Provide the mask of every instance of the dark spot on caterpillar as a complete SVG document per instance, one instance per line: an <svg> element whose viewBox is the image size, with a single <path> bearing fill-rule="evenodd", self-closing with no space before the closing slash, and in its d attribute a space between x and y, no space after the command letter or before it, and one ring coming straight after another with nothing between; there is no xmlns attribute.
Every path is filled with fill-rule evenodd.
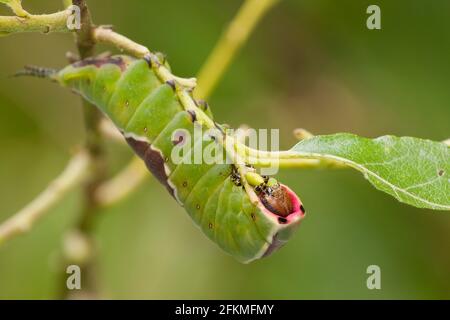
<svg viewBox="0 0 450 320"><path fill-rule="evenodd" d="M147 127L144 127L143 131L146 132L148 131Z"/></svg>
<svg viewBox="0 0 450 320"><path fill-rule="evenodd" d="M254 213L251 213L251 217L253 221L254 220L255 222L256 218L256 217Z"/></svg>
<svg viewBox="0 0 450 320"><path fill-rule="evenodd" d="M146 54L143 58L147 63L150 68L152 67L152 61L151 56L150 54Z"/></svg>
<svg viewBox="0 0 450 320"><path fill-rule="evenodd" d="M179 135L178 138L178 140L172 140L172 143L175 145L177 145L183 142L184 140L184 135Z"/></svg>
<svg viewBox="0 0 450 320"><path fill-rule="evenodd" d="M208 226L210 230L211 229L213 228L213 224L211 223L210 222Z"/></svg>
<svg viewBox="0 0 450 320"><path fill-rule="evenodd" d="M165 162L168 162L169 160L168 156L167 158L166 156L164 159Z"/></svg>
<svg viewBox="0 0 450 320"><path fill-rule="evenodd" d="M305 213L305 209L303 205L300 205L300 210L303 212L301 213Z"/></svg>
<svg viewBox="0 0 450 320"><path fill-rule="evenodd" d="M184 181L182 184L183 187L187 187L188 184L187 181Z"/></svg>
<svg viewBox="0 0 450 320"><path fill-rule="evenodd" d="M282 217L278 217L278 221L280 224L284 224L287 223L287 219L286 219Z"/></svg>
<svg viewBox="0 0 450 320"><path fill-rule="evenodd" d="M166 81L167 86L168 85L174 90L176 89L175 85L176 85L174 80L173 79L171 80Z"/></svg>
<svg viewBox="0 0 450 320"><path fill-rule="evenodd" d="M105 64L113 64L117 65L123 72L126 68L126 64L124 60L120 57L116 56L117 57L92 57L84 59L80 61L78 61L72 64L72 66L76 68L92 65L98 68Z"/></svg>
<svg viewBox="0 0 450 320"><path fill-rule="evenodd" d="M438 171L438 175L440 176L443 176L445 172L443 169L441 169Z"/></svg>
<svg viewBox="0 0 450 320"><path fill-rule="evenodd" d="M262 177L264 181L264 183L267 183L269 179L269 176L265 175L262 176Z"/></svg>
<svg viewBox="0 0 450 320"><path fill-rule="evenodd" d="M129 106L129 102L127 99L125 102L125 106L128 107Z"/></svg>
<svg viewBox="0 0 450 320"><path fill-rule="evenodd" d="M46 25L44 28L43 33L46 34L50 32L50 26Z"/></svg>
<svg viewBox="0 0 450 320"><path fill-rule="evenodd" d="M194 122L198 119L197 118L196 114L194 110L187 110L187 111L189 114L191 118L191 121Z"/></svg>
<svg viewBox="0 0 450 320"><path fill-rule="evenodd" d="M154 176L164 185L165 185L171 195L174 196L174 190L170 186L167 181L167 176L165 170L163 158L159 152L152 149L150 144L144 141L136 140L132 138L126 138L127 143L128 143L139 157L143 159L147 167Z"/></svg>
<svg viewBox="0 0 450 320"><path fill-rule="evenodd" d="M197 211L198 210L200 209L200 205L198 203L196 206Z"/></svg>

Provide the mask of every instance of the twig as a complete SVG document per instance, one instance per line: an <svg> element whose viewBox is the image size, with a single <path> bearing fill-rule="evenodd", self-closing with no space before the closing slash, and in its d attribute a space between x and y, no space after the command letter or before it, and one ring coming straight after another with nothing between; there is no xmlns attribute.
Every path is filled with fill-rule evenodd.
<svg viewBox="0 0 450 320"><path fill-rule="evenodd" d="M0 3L3 3L2 2L8 6L13 11L15 15L22 17L30 16L29 15L29 13L23 9L23 8L21 4L21 0L0 0Z"/></svg>
<svg viewBox="0 0 450 320"><path fill-rule="evenodd" d="M137 43L122 35L115 32L110 28L100 26L93 30L93 38L99 43L106 43L111 44L117 47L118 49L127 51L129 53L137 57L142 58L150 54L150 50L146 47Z"/></svg>
<svg viewBox="0 0 450 320"><path fill-rule="evenodd" d="M137 157L133 157L133 158L124 169L123 169L115 176L111 179L107 181L98 188L95 196L98 203L102 206L110 206L120 201L125 198L144 182L147 177L151 177L143 161Z"/></svg>
<svg viewBox="0 0 450 320"><path fill-rule="evenodd" d="M126 144L126 142L123 136L120 132L109 119L105 118L102 118L99 125L99 130L102 135L106 138L110 139L121 144Z"/></svg>
<svg viewBox="0 0 450 320"><path fill-rule="evenodd" d="M257 24L261 19L279 0L246 0L239 10L238 14L232 21L229 26L223 34L198 74L198 86L195 93L198 98L206 99L214 89L220 79L229 66L238 51L247 40L249 36Z"/></svg>
<svg viewBox="0 0 450 320"><path fill-rule="evenodd" d="M67 26L68 17L72 14L71 10L65 10L50 14L34 15L29 15L24 17L14 16L0 16L0 35L9 35L14 33L29 32L39 32L43 33L58 32L73 32Z"/></svg>
<svg viewBox="0 0 450 320"><path fill-rule="evenodd" d="M82 99L82 105L84 110L84 114L86 131L86 138L85 147L91 159L91 172L84 186L84 206L77 224L68 234L77 234L89 248L86 249L90 252L95 252L95 242L92 238L92 234L97 210L99 206L95 197L96 190L103 181L106 174L106 163L102 140L102 136L99 129L100 122L103 116L94 105ZM81 27L76 34L76 42L80 58L83 59L93 55L94 51L95 41L93 34L94 29L88 8L84 0L73 0L72 3L80 8L81 18ZM87 255L79 266L84 274L83 291L93 296L97 295L98 289L97 278L95 275L95 255ZM63 251L63 257L61 273L62 280L66 278L65 272L67 265L72 264L73 261L71 252ZM66 282L61 280L61 287L60 298L71 298L66 286ZM72 246L65 246L65 251Z"/></svg>
<svg viewBox="0 0 450 320"><path fill-rule="evenodd" d="M313 134L305 129L301 128L298 128L294 129L293 133L296 139L301 140L307 139L313 137Z"/></svg>
<svg viewBox="0 0 450 320"><path fill-rule="evenodd" d="M2 224L0 226L0 244L1 244L15 236L23 233L29 230L38 220L44 216L47 211L67 193L82 182L89 172L88 168L90 163L88 154L84 151L75 155L61 174L55 180L51 182L47 188L25 207Z"/></svg>
<svg viewBox="0 0 450 320"><path fill-rule="evenodd" d="M161 80L166 81L173 80L183 87L191 89L196 88L197 82L195 78L181 78L174 75L162 64L157 55L151 52L147 47L143 46L120 34L115 32L111 28L99 26L93 30L93 37L97 43L104 43L112 45L118 48L119 50L127 52L135 57L149 59L152 65L154 72L158 75Z"/></svg>

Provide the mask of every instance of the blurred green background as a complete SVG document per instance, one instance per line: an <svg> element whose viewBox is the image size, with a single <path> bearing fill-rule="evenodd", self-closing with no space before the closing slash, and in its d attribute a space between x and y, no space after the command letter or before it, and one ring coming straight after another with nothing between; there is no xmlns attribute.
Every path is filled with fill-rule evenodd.
<svg viewBox="0 0 450 320"><path fill-rule="evenodd" d="M270 257L247 265L240 264L222 252L195 227L186 213L153 178L123 202L101 212L95 237L98 242L98 278L103 298L301 298L405 298L450 298L450 214L409 207L374 189L357 172L285 170L278 176L300 194L307 210L307 217L293 239L282 249ZM366 8L374 1L283 0L262 22L238 56L210 100L217 120L237 126L243 122L257 128L280 128L283 148L294 145L293 128L303 127L317 134L348 132L373 137L387 133L441 140L449 137L450 95L448 78L450 73L450 2L416 0L376 1L382 12L382 30L368 30ZM65 51L75 51L72 36L65 34L20 34L0 38L0 221L4 220L32 199L63 169L73 150L84 138L82 118L78 96L53 84L35 79L7 78L26 63L59 68L66 64ZM222 32L241 4L241 0L104 1L88 1L96 24L113 24L116 30L154 50L165 51L176 74L182 76L195 75ZM57 275L58 257L63 235L76 220L81 205L79 189L66 197L30 232L0 246L0 298L54 298L61 282ZM111 173L117 172L132 155L127 148L108 143ZM382 290L368 290L366 286L366 267L373 264L381 266ZM24 7L33 13L52 12L62 8L59 1L25 1ZM0 14L11 14L2 6Z"/></svg>

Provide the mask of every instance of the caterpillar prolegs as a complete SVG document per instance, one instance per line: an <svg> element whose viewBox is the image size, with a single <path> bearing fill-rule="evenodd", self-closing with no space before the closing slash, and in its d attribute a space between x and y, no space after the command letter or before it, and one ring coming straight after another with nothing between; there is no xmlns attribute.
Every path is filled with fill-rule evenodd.
<svg viewBox="0 0 450 320"><path fill-rule="evenodd" d="M224 250L242 262L248 262L268 255L281 246L289 239L304 215L304 210L300 200L293 191L273 178L264 177L251 170L245 175L240 174L233 163L215 163L209 164L175 163L171 156L174 147L181 142L183 136L174 137L174 133L181 131L191 133L197 128L205 126L205 122L199 120L199 116L211 122L212 114L206 103L199 103L190 95L184 97L196 105L199 109L186 109L180 100L175 81L163 82L145 59L137 59L123 55L90 58L74 63L50 75L52 79L80 94L99 108L113 121L137 155L141 157L154 176L166 187L169 192L186 210L193 220L207 236ZM204 147L218 142L213 139L206 141L200 139L191 143L192 147L185 156L189 156L197 145Z"/></svg>

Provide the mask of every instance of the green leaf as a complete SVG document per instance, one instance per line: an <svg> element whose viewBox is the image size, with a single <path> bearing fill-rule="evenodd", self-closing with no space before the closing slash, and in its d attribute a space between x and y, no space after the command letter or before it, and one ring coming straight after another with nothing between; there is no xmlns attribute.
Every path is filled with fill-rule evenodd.
<svg viewBox="0 0 450 320"><path fill-rule="evenodd" d="M417 207L444 210L450 210L450 148L444 143L409 137L384 136L374 139L369 139L346 133L340 133L332 135L317 136L301 141L290 150L289 154L297 154L303 157L326 159L341 162L361 172L376 188L393 196L400 201Z"/></svg>

